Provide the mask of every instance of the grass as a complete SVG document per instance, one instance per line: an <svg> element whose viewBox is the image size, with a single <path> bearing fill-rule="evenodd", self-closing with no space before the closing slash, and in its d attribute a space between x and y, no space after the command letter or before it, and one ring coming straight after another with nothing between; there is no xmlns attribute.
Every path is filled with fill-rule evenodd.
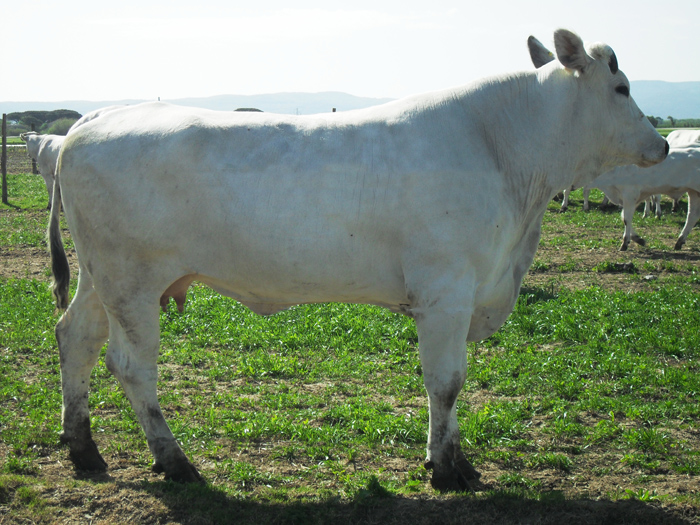
<svg viewBox="0 0 700 525"><path fill-rule="evenodd" d="M50 523L70 518L74 520L194 523L261 522L460 522L467 513L477 522L584 522L689 523L700 517L696 475L700 475L700 366L700 298L697 276L698 244L692 235L683 253L672 252L665 236L677 228L677 217L650 224L649 233L659 238L660 249L633 249L622 257L615 250L620 229L618 213L582 212L575 198L569 214L547 213L539 257L506 324L488 340L468 346L469 374L457 407L463 446L485 478L486 490L472 495L437 495L422 465L428 420L414 322L376 307L336 304L298 306L267 319L199 285L190 290L185 312L162 312L159 395L167 420L184 449L209 482L203 486L180 486L147 472L151 459L142 431L116 380L107 371L102 358L93 372L90 399L93 432L110 467L108 475L74 475L56 437L60 429L60 370L53 330L56 319L46 280L0 278L0 482L0 513L12 521ZM3 249L21 250L41 247L46 212L30 206L45 188L18 185L17 206L0 212L0 237ZM631 258L637 273L616 270Z"/></svg>
<svg viewBox="0 0 700 525"><path fill-rule="evenodd" d="M47 206L48 200L48 196L45 188L45 184L41 176L22 173L8 173L7 177L8 197L9 206L5 204L0 203L0 210L7 209L42 210ZM6 227L4 224L0 226L1 231L5 232ZM32 227L24 226L28 230L32 230ZM1 243L4 245L4 238Z"/></svg>
<svg viewBox="0 0 700 525"><path fill-rule="evenodd" d="M26 143L18 136L8 136L6 139L6 144L9 145L23 145Z"/></svg>

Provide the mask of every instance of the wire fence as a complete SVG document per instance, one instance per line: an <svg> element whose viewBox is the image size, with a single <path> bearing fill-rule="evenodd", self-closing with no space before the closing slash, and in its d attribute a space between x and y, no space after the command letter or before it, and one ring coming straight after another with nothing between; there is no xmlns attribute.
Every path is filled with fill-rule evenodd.
<svg viewBox="0 0 700 525"><path fill-rule="evenodd" d="M0 139L1 148L0 157L0 174L2 178L2 204L8 204L8 200L7 175L25 173L29 174L36 173L36 164L31 160L27 154L26 146L23 144L8 144L7 129L7 118L5 114L2 115L2 129Z"/></svg>
<svg viewBox="0 0 700 525"><path fill-rule="evenodd" d="M25 144L19 145L8 145L7 150L7 174L32 174L32 159L28 156Z"/></svg>

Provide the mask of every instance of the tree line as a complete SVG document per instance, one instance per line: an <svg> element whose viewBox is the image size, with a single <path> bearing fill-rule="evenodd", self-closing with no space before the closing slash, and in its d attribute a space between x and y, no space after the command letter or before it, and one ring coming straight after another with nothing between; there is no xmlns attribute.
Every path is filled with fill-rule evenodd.
<svg viewBox="0 0 700 525"><path fill-rule="evenodd" d="M667 116L666 118L651 116L647 116L648 119L655 128L662 128L666 127L675 128L691 128L700 127L700 119L677 119L672 116Z"/></svg>
<svg viewBox="0 0 700 525"><path fill-rule="evenodd" d="M31 130L32 126L37 133L48 134L65 135L71 127L82 115L76 111L64 109L46 111L38 110L8 113L7 116L8 123L7 130L8 135L17 135Z"/></svg>

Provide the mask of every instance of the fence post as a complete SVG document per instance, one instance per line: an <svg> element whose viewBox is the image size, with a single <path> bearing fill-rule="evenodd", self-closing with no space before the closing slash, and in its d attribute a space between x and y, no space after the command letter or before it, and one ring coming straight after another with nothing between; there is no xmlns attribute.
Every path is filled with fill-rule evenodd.
<svg viewBox="0 0 700 525"><path fill-rule="evenodd" d="M36 161L33 157L32 160L32 174L36 175L39 174L37 167ZM30 127L31 131L35 131L35 124L32 123Z"/></svg>
<svg viewBox="0 0 700 525"><path fill-rule="evenodd" d="M2 174L2 203L8 205L7 176L7 115L3 113L2 118L2 140L0 160L0 170Z"/></svg>

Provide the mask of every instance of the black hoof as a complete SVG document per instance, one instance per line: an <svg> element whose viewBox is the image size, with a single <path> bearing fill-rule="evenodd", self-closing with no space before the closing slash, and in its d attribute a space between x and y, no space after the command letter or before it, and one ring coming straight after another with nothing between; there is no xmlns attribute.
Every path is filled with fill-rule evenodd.
<svg viewBox="0 0 700 525"><path fill-rule="evenodd" d="M474 491L479 485L479 481L481 474L473 467L461 452L452 466L445 468L439 468L431 461L427 462L424 466L427 470L432 470L431 486L441 492L459 492Z"/></svg>
<svg viewBox="0 0 700 525"><path fill-rule="evenodd" d="M159 474L164 473L165 474L164 479L174 481L180 483L204 483L205 481L196 468L186 458L184 463L179 463L173 466L173 468L167 469L159 462L155 462L152 466L152 471Z"/></svg>
<svg viewBox="0 0 700 525"><path fill-rule="evenodd" d="M61 443L69 445L69 457L76 469L86 471L103 472L107 470L107 464L99 452L95 442L91 439L81 442L75 439L66 438L63 434L60 438Z"/></svg>

